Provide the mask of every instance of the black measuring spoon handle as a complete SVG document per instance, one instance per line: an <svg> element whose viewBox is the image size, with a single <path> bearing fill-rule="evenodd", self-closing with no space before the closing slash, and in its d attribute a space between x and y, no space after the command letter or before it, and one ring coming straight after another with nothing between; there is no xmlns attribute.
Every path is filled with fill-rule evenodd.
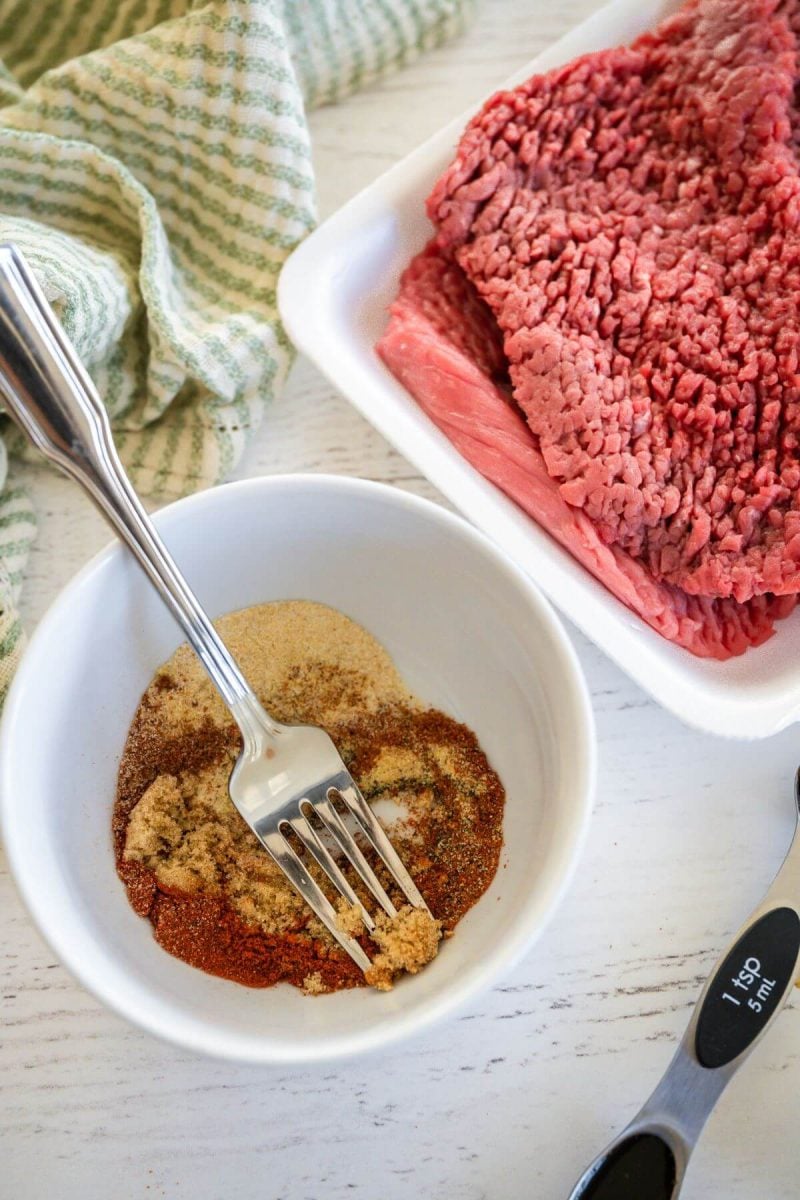
<svg viewBox="0 0 800 1200"><path fill-rule="evenodd" d="M760 912L744 926L714 972L699 1003L694 1026L694 1053L701 1067L713 1070L725 1067L749 1051L765 1032L791 993L796 978L800 953L800 913L794 905L781 903Z"/></svg>
<svg viewBox="0 0 800 1200"><path fill-rule="evenodd" d="M635 1119L587 1169L570 1195L570 1200L672 1200L677 1200L691 1153L710 1114L730 1079L774 1022L794 988L800 966L800 837L797 824L792 844L782 866L763 901L738 932L715 966L696 1004L689 1026L664 1076ZM800 817L800 770L795 793Z"/></svg>
<svg viewBox="0 0 800 1200"><path fill-rule="evenodd" d="M799 768L795 777L795 805L797 822L793 839L787 855L765 898L735 936L728 949L723 953L702 992L682 1045L706 1071L725 1071L728 1078L766 1032L792 993L800 962L800 791L800 772Z"/></svg>

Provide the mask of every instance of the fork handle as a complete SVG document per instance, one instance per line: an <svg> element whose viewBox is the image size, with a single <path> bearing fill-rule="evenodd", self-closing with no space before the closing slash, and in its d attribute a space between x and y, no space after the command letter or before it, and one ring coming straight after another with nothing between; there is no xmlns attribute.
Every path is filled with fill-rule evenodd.
<svg viewBox="0 0 800 1200"><path fill-rule="evenodd" d="M164 545L124 471L115 448L107 413L93 384L20 251L13 244L0 245L0 391L7 413L42 454L82 485L137 560L172 613L244 733L248 714L259 702Z"/></svg>

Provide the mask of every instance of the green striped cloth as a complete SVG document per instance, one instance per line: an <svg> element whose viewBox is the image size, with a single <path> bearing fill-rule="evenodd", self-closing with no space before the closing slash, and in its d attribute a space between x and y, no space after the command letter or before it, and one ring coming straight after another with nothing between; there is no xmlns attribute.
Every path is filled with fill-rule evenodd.
<svg viewBox="0 0 800 1200"><path fill-rule="evenodd" d="M276 281L284 259L315 222L314 185L306 113L315 105L333 102L457 31L472 0L103 0L0 0L0 241L13 240L23 250L106 401L125 463L138 490L163 499L217 482L230 472L291 364L291 348L276 316ZM0 699L23 642L14 604L35 524L24 494L6 484L6 451L1 449L0 468ZM0 419L7 450L23 452L19 435Z"/></svg>

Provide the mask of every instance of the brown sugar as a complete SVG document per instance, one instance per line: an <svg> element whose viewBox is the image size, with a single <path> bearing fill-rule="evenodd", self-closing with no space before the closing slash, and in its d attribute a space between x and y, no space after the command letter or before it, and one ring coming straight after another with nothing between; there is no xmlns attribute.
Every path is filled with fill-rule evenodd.
<svg viewBox="0 0 800 1200"><path fill-rule="evenodd" d="M369 981L386 988L399 970L418 971L436 952L442 930L447 935L488 886L497 868L502 841L503 789L471 731L445 714L424 707L409 693L386 651L362 628L334 609L303 600L256 606L221 618L216 624L265 707L279 720L319 724L328 731L428 903L435 919L408 907L375 855L372 864L400 912L392 921L381 913L373 939L367 938L358 907L339 902L340 920L375 962ZM363 975L285 879L230 801L227 782L241 744L238 729L191 651L183 645L157 673L134 716L120 767L113 826L117 865L134 909L151 920L157 940L167 951L204 970L254 987L285 980L313 995L365 983ZM375 904L354 877L355 893L374 915ZM307 868L320 883L326 882L315 862L305 855Z"/></svg>
<svg viewBox="0 0 800 1200"><path fill-rule="evenodd" d="M406 905L400 909L395 917L389 917L384 911L378 914L372 939L378 946L380 951L373 960L372 965L365 973L366 982L380 990L391 989L396 974L405 971L414 975L436 956L441 935L441 924L425 911Z"/></svg>
<svg viewBox="0 0 800 1200"><path fill-rule="evenodd" d="M315 971L306 976L302 983L302 990L309 995L319 995L324 994L328 990L325 986L321 975L319 971Z"/></svg>
<svg viewBox="0 0 800 1200"><path fill-rule="evenodd" d="M371 968L365 972L366 982L380 990L390 990L395 976L405 971L414 974L435 957L442 934L442 925L428 912L405 904L391 917L382 909L375 915L375 927L370 933L370 939L380 950L373 960ZM365 930L359 905L348 903L342 899L337 905L337 927L348 936L356 938ZM304 980L304 991L308 988Z"/></svg>
<svg viewBox="0 0 800 1200"><path fill-rule="evenodd" d="M363 931L364 927L359 906L355 904L350 904L342 897L336 904L337 914L337 928L346 935L356 939Z"/></svg>

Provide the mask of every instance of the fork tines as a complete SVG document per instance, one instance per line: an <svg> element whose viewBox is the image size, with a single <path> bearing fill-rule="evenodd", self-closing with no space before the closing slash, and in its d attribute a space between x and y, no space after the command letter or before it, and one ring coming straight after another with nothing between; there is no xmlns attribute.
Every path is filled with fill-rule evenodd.
<svg viewBox="0 0 800 1200"><path fill-rule="evenodd" d="M356 939L342 929L339 915L323 891L310 874L285 834L291 830L314 859L343 899L357 907L367 933L375 930L375 920L360 899L310 818L315 816L371 895L390 918L397 915L396 908L334 803L338 798L353 818L394 882L411 906L428 911L428 907L379 822L349 774L345 773L312 791L299 802L297 815L284 820L278 829L260 834L267 849L321 921L362 970L367 971L371 961Z"/></svg>

